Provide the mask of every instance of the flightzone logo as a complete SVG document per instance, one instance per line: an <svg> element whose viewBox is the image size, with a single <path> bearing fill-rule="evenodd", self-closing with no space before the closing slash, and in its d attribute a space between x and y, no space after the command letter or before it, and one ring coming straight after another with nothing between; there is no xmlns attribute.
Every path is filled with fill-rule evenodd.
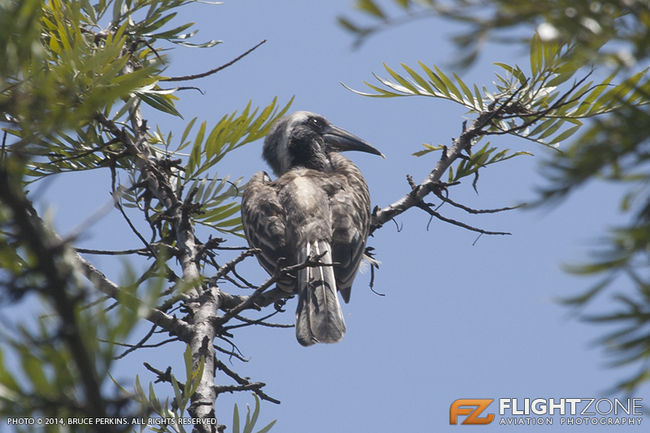
<svg viewBox="0 0 650 433"><path fill-rule="evenodd" d="M644 412L641 398L533 398L510 398L488 399L464 398L453 401L450 407L450 425L485 425L495 422L500 425L627 425L636 426L641 425L644 420ZM498 410L498 416L493 412L496 406Z"/></svg>

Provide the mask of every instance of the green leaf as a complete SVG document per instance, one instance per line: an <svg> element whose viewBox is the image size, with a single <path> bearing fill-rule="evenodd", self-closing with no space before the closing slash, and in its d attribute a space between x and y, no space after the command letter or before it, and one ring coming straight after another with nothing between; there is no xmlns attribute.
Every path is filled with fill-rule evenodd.
<svg viewBox="0 0 650 433"><path fill-rule="evenodd" d="M443 94L448 97L452 97L450 93L442 79L434 72L423 63L421 62L417 62L423 69L427 74L432 81L433 85Z"/></svg>
<svg viewBox="0 0 650 433"><path fill-rule="evenodd" d="M554 133L564 124L566 120L564 119L555 119L554 118L555 122L540 134L537 138L538 140L542 140L550 136Z"/></svg>
<svg viewBox="0 0 650 433"><path fill-rule="evenodd" d="M186 377L191 377L193 370L192 353L189 345L186 345L186 348L184 352L184 357L185 369Z"/></svg>
<svg viewBox="0 0 650 433"><path fill-rule="evenodd" d="M534 137L546 130L549 127L557 120L553 118L552 118L550 119L545 120L533 129L530 133L525 136L529 137Z"/></svg>
<svg viewBox="0 0 650 433"><path fill-rule="evenodd" d="M544 69L551 69L554 64L557 57L560 51L560 45L554 42L543 42L542 46L543 64Z"/></svg>
<svg viewBox="0 0 650 433"><path fill-rule="evenodd" d="M566 305L584 305L611 283L614 278L610 276L605 278L595 285L590 289L574 297L569 297L563 298L559 301Z"/></svg>
<svg viewBox="0 0 650 433"><path fill-rule="evenodd" d="M368 87L378 92L378 94L373 94L357 91L345 85L344 86L350 90L360 95L370 97L391 97L404 96L401 94L397 93L385 90L385 89L375 86L365 81L363 83Z"/></svg>
<svg viewBox="0 0 650 433"><path fill-rule="evenodd" d="M13 391L17 391L21 388L15 378L15 375L8 370L6 368L4 361L3 354L3 350L0 346L0 382L3 386L8 388Z"/></svg>
<svg viewBox="0 0 650 433"><path fill-rule="evenodd" d="M148 398L149 402L154 409L155 410L161 411L162 407L161 403L160 402L155 393L154 387L152 382L150 382L149 385L149 394Z"/></svg>
<svg viewBox="0 0 650 433"><path fill-rule="evenodd" d="M135 92L140 98L143 102L157 110L182 118L182 115L176 109L174 105L171 101L166 95L162 95L151 93Z"/></svg>
<svg viewBox="0 0 650 433"><path fill-rule="evenodd" d="M194 171L195 167L197 167L200 161L202 152L203 145L203 141L206 128L206 121L203 121L195 138L190 157L186 166L186 171L190 173Z"/></svg>
<svg viewBox="0 0 650 433"><path fill-rule="evenodd" d="M462 102L463 99L461 94L459 90L453 83L438 67L434 65L434 67L438 75L446 87L450 91L456 96L458 101Z"/></svg>
<svg viewBox="0 0 650 433"><path fill-rule="evenodd" d="M409 74L414 80L422 89L417 91L422 94L422 90L428 93L432 96L435 96L435 91L430 85L422 76L418 74L411 68L407 65L401 62L401 65Z"/></svg>
<svg viewBox="0 0 650 433"><path fill-rule="evenodd" d="M541 40L540 35L536 33L531 39L530 46L530 65L532 74L534 77L538 76L541 66L543 60L542 57Z"/></svg>
<svg viewBox="0 0 650 433"><path fill-rule="evenodd" d="M252 433L254 427L257 421L259 415L260 409L260 404L259 397L256 396L258 395L253 394L253 395L255 399L255 406L253 414L250 420L249 421L247 416L247 422L245 427L243 433Z"/></svg>
<svg viewBox="0 0 650 433"><path fill-rule="evenodd" d="M485 109L485 105L484 105L481 93L478 88L476 84L473 85L475 95L478 102L478 107L480 111L483 111Z"/></svg>
<svg viewBox="0 0 650 433"><path fill-rule="evenodd" d="M605 93L599 98L594 105L609 106L619 103L622 103L629 92L634 90L638 83L645 75L649 68L644 69L621 83Z"/></svg>
<svg viewBox="0 0 650 433"><path fill-rule="evenodd" d="M386 19L386 17L382 10L376 5L374 1L370 0L358 0L356 4L356 8L362 11L364 11L373 16L382 19Z"/></svg>
<svg viewBox="0 0 650 433"><path fill-rule="evenodd" d="M238 407L236 403L235 402L233 413L233 420L232 429L233 433L240 433L240 420Z"/></svg>
<svg viewBox="0 0 650 433"><path fill-rule="evenodd" d="M415 94L419 93L416 87L411 83L407 80L402 77L385 64L384 63L384 67L393 78L399 83L411 92Z"/></svg>
<svg viewBox="0 0 650 433"><path fill-rule="evenodd" d="M595 86L593 90L584 98L584 103L588 104L592 104L595 106L589 111L594 111L594 109L600 108L600 104L594 104L597 99L607 88L611 82L617 74L616 71L611 74L602 82Z"/></svg>
<svg viewBox="0 0 650 433"><path fill-rule="evenodd" d="M160 39L166 39L174 37L178 37L178 34L185 30L194 25L195 24L191 22L180 26L168 31L157 33L150 36L152 37ZM188 37L194 34L193 32L192 34L188 34Z"/></svg>
<svg viewBox="0 0 650 433"><path fill-rule="evenodd" d="M203 144L206 128L207 122L203 121L200 126L197 134L194 141L193 148L201 148Z"/></svg>
<svg viewBox="0 0 650 433"><path fill-rule="evenodd" d="M113 13L112 18L113 24L117 24L120 20L121 15L123 10L123 0L114 0L113 5Z"/></svg>
<svg viewBox="0 0 650 433"><path fill-rule="evenodd" d="M398 83L385 79L374 73L373 72L373 76L385 86L390 88L396 91L401 96L406 95L410 95L417 94L412 90L407 87L403 86Z"/></svg>
<svg viewBox="0 0 650 433"><path fill-rule="evenodd" d="M173 12L155 21L150 24L143 27L139 30L146 36L152 36L148 34L158 29L164 25L176 16L178 12Z"/></svg>
<svg viewBox="0 0 650 433"><path fill-rule="evenodd" d="M204 370L205 362L205 357L201 356L199 363L196 369L188 378L188 382L184 393L185 397L183 397L187 400L191 399L194 394L200 385Z"/></svg>
<svg viewBox="0 0 650 433"><path fill-rule="evenodd" d="M135 393L143 400L146 399L146 395L142 386L139 380L139 376L137 374L136 377L134 388Z"/></svg>
<svg viewBox="0 0 650 433"><path fill-rule="evenodd" d="M266 426L258 431L257 433L266 433L273 427L277 420L273 420Z"/></svg>
<svg viewBox="0 0 650 433"><path fill-rule="evenodd" d="M353 33L359 34L364 32L363 29L362 29L353 23L348 19L344 17L340 16L337 19L338 23L345 29Z"/></svg>
<svg viewBox="0 0 650 433"><path fill-rule="evenodd" d="M237 217L232 219L221 222L217 224L216 223L216 227L220 228L237 226L241 226L241 217Z"/></svg>
<svg viewBox="0 0 650 433"><path fill-rule="evenodd" d="M113 117L112 119L114 120L118 120L123 116L130 110L135 108L137 103L138 103L138 98L135 96L131 96L122 106L118 111Z"/></svg>
<svg viewBox="0 0 650 433"><path fill-rule="evenodd" d="M567 81L575 75L575 70L572 70L572 71L560 74L556 74L546 85L548 87L556 87L563 83ZM591 82L587 84L591 85ZM581 92L575 92L579 94Z"/></svg>
<svg viewBox="0 0 650 433"><path fill-rule="evenodd" d="M205 129L202 125L200 133L200 140L195 142L186 167L185 183L192 182L202 173L215 165L230 152L246 144L264 137L275 120L284 115L292 103L293 98L279 111L276 97L272 102L262 110L256 108L251 112L251 101L239 115L236 110L228 115L224 115L210 132L207 138L203 141Z"/></svg>
<svg viewBox="0 0 650 433"><path fill-rule="evenodd" d="M548 144L554 144L559 143L567 139L573 135L581 126L582 125L576 125L572 127L571 127L564 131L560 134L552 139Z"/></svg>
<svg viewBox="0 0 650 433"><path fill-rule="evenodd" d="M425 149L420 151L415 152L411 155L419 157L431 152L444 149L444 146L440 145L435 145L423 144L423 147L425 147Z"/></svg>
<svg viewBox="0 0 650 433"><path fill-rule="evenodd" d="M184 409L185 403L185 399L183 398L183 394L176 379L173 374L172 376L171 374L171 381L173 388L175 399L176 404L179 408L180 409Z"/></svg>
<svg viewBox="0 0 650 433"><path fill-rule="evenodd" d="M471 91L468 86L464 83L456 73L453 73L454 78L455 78L462 90L466 97L468 102L473 106L477 108L474 99L473 95Z"/></svg>
<svg viewBox="0 0 650 433"><path fill-rule="evenodd" d="M180 140L180 143L177 149L177 151L179 151L186 147L189 143L189 141L185 141L194 124L197 119L197 117L192 118L184 130Z"/></svg>
<svg viewBox="0 0 650 433"><path fill-rule="evenodd" d="M510 73L513 77L517 78L517 79L521 85L525 85L527 82L527 78L526 78L524 73L517 67L513 67L504 63L498 62L493 63ZM506 80L501 79L505 82L507 82L507 80Z"/></svg>
<svg viewBox="0 0 650 433"><path fill-rule="evenodd" d="M170 42L174 43L174 44L190 48L210 48L219 44L223 43L223 41L219 40L211 40L203 43L199 43L195 44L196 43L185 42L180 40L170 39Z"/></svg>
<svg viewBox="0 0 650 433"><path fill-rule="evenodd" d="M206 213L198 218L204 222L215 222L226 219L239 211L240 207L239 203L231 203L224 205L217 208L212 211Z"/></svg>
<svg viewBox="0 0 650 433"><path fill-rule="evenodd" d="M449 173L449 181L452 182L457 181L476 172L480 169L489 165L505 161L518 156L527 155L531 155L530 153L521 151L512 153L509 153L509 149L503 150L495 154L497 147L490 147L490 143L488 142L480 149L473 153L469 160L463 160L458 163L455 172L450 166Z"/></svg>
<svg viewBox="0 0 650 433"><path fill-rule="evenodd" d="M47 394L51 391L50 383L44 373L43 368L44 368L43 361L28 353L24 353L21 357L21 363L23 370L34 386L34 388L41 390L42 393Z"/></svg>

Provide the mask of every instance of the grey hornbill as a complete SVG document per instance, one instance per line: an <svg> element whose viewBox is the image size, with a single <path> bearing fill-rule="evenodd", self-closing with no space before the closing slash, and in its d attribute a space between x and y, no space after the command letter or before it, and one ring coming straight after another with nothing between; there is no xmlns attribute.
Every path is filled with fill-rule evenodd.
<svg viewBox="0 0 650 433"><path fill-rule="evenodd" d="M306 263L317 258L323 266L307 266L279 280L277 286L290 293L298 293L298 304L296 314L296 337L301 344L307 346L317 342L330 343L339 341L345 333L345 325L337 294L337 289L348 303L352 284L365 250L371 216L369 192L365 181L358 167L338 152L349 150L369 152L383 157L382 153L361 139L346 131L332 125L322 116L304 111L299 111L279 119L271 128L264 142L263 156L278 178L273 182L265 172L257 172L250 180L243 195L242 206L242 223L250 246L260 249L258 260L271 276L281 267Z"/></svg>

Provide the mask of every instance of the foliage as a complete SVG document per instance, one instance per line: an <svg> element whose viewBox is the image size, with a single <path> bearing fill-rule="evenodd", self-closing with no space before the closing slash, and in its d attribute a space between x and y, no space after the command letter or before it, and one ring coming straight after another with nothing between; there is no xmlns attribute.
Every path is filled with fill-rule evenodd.
<svg viewBox="0 0 650 433"><path fill-rule="evenodd" d="M211 227L223 232L242 232L239 201L222 204L224 200L237 194L241 178L232 183L227 178L221 179L215 178L209 182L198 176L215 165L228 153L246 144L264 137L274 120L284 115L290 106L291 100L277 113L277 100L275 99L257 115L259 109L255 108L251 113L251 103L249 102L240 115L235 112L229 115L224 115L204 140L206 123L201 124L193 144L190 156L184 170L185 176L184 188L191 181L190 190L196 191L196 197L201 203L206 203L201 214L197 216L197 222ZM194 121L193 119L183 134L187 135L191 131ZM177 152L190 143L182 141ZM231 186L219 194L226 185Z"/></svg>
<svg viewBox="0 0 650 433"><path fill-rule="evenodd" d="M175 104L182 89L167 84L184 78L162 76L168 62L164 53L173 47L210 48L220 41L193 42L193 23L175 23L178 9L197 2L189 0L84 0L76 2L0 1L0 107L2 132L0 158L0 299L3 304L39 300L43 306L43 317L5 328L0 335L0 416L88 417L178 416L215 417L206 404L196 402L198 394L207 395L215 389L215 346L200 347L204 328L191 322L205 307L214 315L227 307L209 303L185 305L187 316L179 318L167 312L208 288L199 285L208 278L198 272L221 271L211 252L223 239L199 242L195 226L202 223L225 233L240 233L239 202L241 179L232 182L227 174L218 176L216 170L225 155L265 135L271 124L289 108L291 101L281 106L276 100L257 109L250 100L242 111L224 115L210 130L204 120L192 139L188 139L198 119L189 120L179 141L175 135L147 125L146 115L154 112L180 117ZM28 189L54 175L101 169L110 173L109 191L129 230L143 243L142 248L128 251L91 251L95 254L141 255L150 260L144 271L135 272L136 266L126 265L122 284L112 282L73 248L78 232L62 240L32 206ZM160 344L180 340L186 342L184 385L172 373L147 367L173 390L173 402L159 399L150 382L147 393L137 377L131 394L118 381L110 381L109 372L117 359L139 348L160 328L174 337ZM144 319L154 324L150 333L137 345L118 355L118 349ZM223 366L225 373L239 384L224 386L223 392L250 391L269 399L256 385ZM146 240L132 221L137 216L153 232ZM257 400L255 414L244 430L250 431L260 409ZM51 425L45 431L64 431L64 425ZM127 428L110 426L104 431L118 431ZM17 375L14 365L23 369Z"/></svg>
<svg viewBox="0 0 650 433"><path fill-rule="evenodd" d="M614 227L599 239L598 246L591 254L593 259L587 263L567 266L568 271L577 275L598 277L599 282L579 295L567 297L563 302L572 307L583 307L598 295L603 296L608 290L612 299L612 310L596 314L588 313L582 317L589 322L616 326L616 330L606 333L599 341L612 358L611 365L616 366L640 364L639 372L615 385L615 389L630 393L643 383L650 381L650 372L646 366L650 355L650 284L648 258L648 251L650 244L650 173L648 166L650 137L647 129L638 125L650 125L650 111L646 107L628 107L597 123L568 148L566 152L549 161L545 166L551 184L541 191L545 200L554 201L567 195L579 185L591 181L594 177L624 185L626 192L621 199L620 210L629 215L626 223ZM631 285L634 291L625 288Z"/></svg>
<svg viewBox="0 0 650 433"><path fill-rule="evenodd" d="M589 290L565 300L568 305L585 306L595 297L609 291L616 305L612 312L582 315L585 320L619 326L599 341L614 358L613 365L639 365L639 373L614 386L614 391L631 392L650 380L650 313L650 303L647 253L650 243L650 203L648 159L650 112L650 83L644 71L637 66L646 64L650 54L650 4L644 0L613 0L604 2L563 0L548 2L505 0L456 0L445 2L434 0L357 0L355 5L365 18L339 17L339 24L355 36L355 44L360 44L376 33L423 18L437 17L462 22L464 31L452 39L463 52L456 63L463 66L471 66L487 40L510 44L531 41L529 76L520 67L496 64L509 73L510 78L497 77L497 93L513 95L513 86L524 86L512 101L527 93L521 107L536 107L540 116L535 127L527 125L530 115L516 113L518 120L504 119L498 124L503 131L547 145L557 145L576 133L584 117L601 115L582 129L582 135L543 164L549 184L542 187L539 204L554 203L567 196L583 184L598 179L621 184L625 189L619 208L628 215L628 222L612 229L593 253L594 261L581 265L567 266L568 270L579 275L601 276L601 281ZM377 92L373 96L423 95L447 99L465 106L472 112L480 113L485 100L491 101L486 90L467 86L454 74L453 79L421 64L421 74L404 65L405 75L386 68L392 80L378 78L384 87L369 86ZM572 77L583 72L586 67L608 78L597 84L588 81L590 73L577 80ZM545 110L562 99L565 94L567 99L560 109ZM417 156L445 147L427 145ZM553 56L546 56L550 47L561 47ZM632 284L633 291L625 290L624 280Z"/></svg>
<svg viewBox="0 0 650 433"><path fill-rule="evenodd" d="M647 57L650 38L650 5L644 0L611 0L604 2L588 0L561 0L550 2L541 2L510 0L454 0L450 1L428 0L356 0L354 7L365 15L365 20L343 16L338 17L341 26L355 36L355 44L359 45L378 32L383 31L418 20L437 17L458 22L464 30L451 39L462 50L456 64L468 67L476 59L487 41L510 43L529 39L532 32L520 31L522 25L527 25L537 31L545 41L576 41L577 56L587 59L597 59L601 62L610 61L621 64ZM618 42L603 49L603 45L609 41Z"/></svg>
<svg viewBox="0 0 650 433"><path fill-rule="evenodd" d="M256 394L254 395L255 401L255 408L251 417L250 411L250 407L247 406L246 418L244 423L243 430L241 430L241 433L252 433L258 420L260 408L260 401ZM239 429L241 422L237 405L235 404L233 415L233 433L240 433L240 429ZM256 432L254 433L266 433L272 428L276 421L274 420Z"/></svg>
<svg viewBox="0 0 650 433"><path fill-rule="evenodd" d="M368 93L352 90L359 94L372 97L423 96L448 100L466 108L478 118L489 116L485 129L475 133L474 146L483 136L508 134L554 148L575 134L582 125L584 119L612 112L628 105L633 106L643 99L644 93L637 85L645 76L647 68L616 85L611 85L614 74L599 83L589 80L591 72L581 72L585 65L573 56L574 46L550 42L543 42L537 34L531 41L530 52L530 72L525 72L521 67L498 63L494 64L502 70L496 74L495 88L490 90L476 84L467 84L455 73L450 76L436 66L429 67L422 62L418 63L420 71L414 69L405 64L401 64L404 74L384 65L390 79L373 74L381 86L363 82L375 93ZM530 153L522 151L511 153L507 149L501 150L487 143L483 148L472 152L468 158L460 162L456 171L449 169L449 183L455 182L487 165ZM432 151L444 150L444 146L424 144L425 149L413 154L420 157Z"/></svg>

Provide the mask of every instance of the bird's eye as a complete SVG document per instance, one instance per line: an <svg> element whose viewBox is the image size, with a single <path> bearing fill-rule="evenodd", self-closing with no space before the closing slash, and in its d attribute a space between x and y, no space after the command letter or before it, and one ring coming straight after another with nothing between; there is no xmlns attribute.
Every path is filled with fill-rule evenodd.
<svg viewBox="0 0 650 433"><path fill-rule="evenodd" d="M321 120L317 118L310 118L310 124L315 127L319 128L322 127L322 123L323 124Z"/></svg>

